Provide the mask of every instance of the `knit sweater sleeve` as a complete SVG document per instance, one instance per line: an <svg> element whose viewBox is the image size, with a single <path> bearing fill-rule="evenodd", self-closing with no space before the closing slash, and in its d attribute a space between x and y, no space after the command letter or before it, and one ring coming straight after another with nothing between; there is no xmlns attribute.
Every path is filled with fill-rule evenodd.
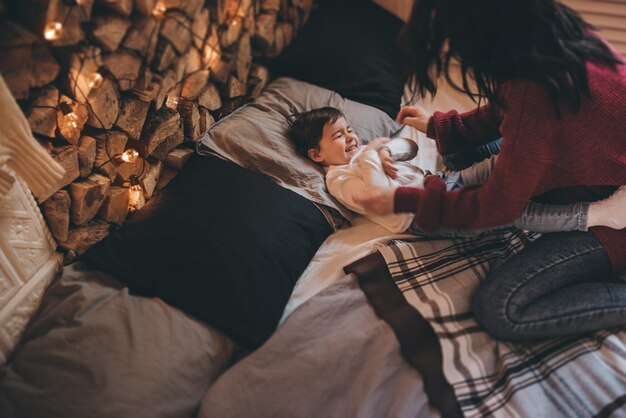
<svg viewBox="0 0 626 418"><path fill-rule="evenodd" d="M510 224L518 217L529 200L536 194L538 186L549 172L550 166L555 159L550 148L545 145L541 133L546 114L551 111L549 100L540 95L528 93L528 88L520 89L516 97L516 105L510 106L502 125L505 140L493 173L483 185L466 187L459 190L447 191L442 180L435 176L428 177L423 190L405 187L397 189L395 196L395 212L416 212L416 222L425 231L432 232L442 227L456 229L476 229Z"/></svg>
<svg viewBox="0 0 626 418"><path fill-rule="evenodd" d="M0 164L0 171L4 172L0 177L6 180L10 174L6 169L6 165L13 170L27 183L34 195L38 198L45 195L55 188L64 175L64 170L37 142L33 136L28 122L10 92L3 78L0 75L0 113L3 127L0 131L0 147L6 164ZM8 192L13 182L0 181L0 197Z"/></svg>
<svg viewBox="0 0 626 418"><path fill-rule="evenodd" d="M443 155L450 154L463 149L488 143L501 137L499 128L502 121L502 115L491 105L486 105L462 114L454 110L447 112L435 112L429 120L427 131L427 136L432 139L436 140L439 153Z"/></svg>

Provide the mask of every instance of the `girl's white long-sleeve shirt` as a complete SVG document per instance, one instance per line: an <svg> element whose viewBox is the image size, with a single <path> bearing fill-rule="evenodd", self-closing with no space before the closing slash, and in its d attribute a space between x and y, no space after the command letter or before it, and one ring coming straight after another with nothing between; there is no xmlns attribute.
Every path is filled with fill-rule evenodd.
<svg viewBox="0 0 626 418"><path fill-rule="evenodd" d="M414 218L414 214L408 213L393 214L382 216L367 214L363 207L354 200L354 195L377 187L398 187L402 186L423 187L423 181L424 177L422 171L414 165L408 162L397 162L398 174L397 179L392 179L384 172L378 149L371 145L367 145L360 148L347 165L331 166L327 169L326 184L330 193L345 206L349 209L364 216L393 233L399 233L407 230ZM405 153L408 146L405 140L392 140L386 145L394 156Z"/></svg>

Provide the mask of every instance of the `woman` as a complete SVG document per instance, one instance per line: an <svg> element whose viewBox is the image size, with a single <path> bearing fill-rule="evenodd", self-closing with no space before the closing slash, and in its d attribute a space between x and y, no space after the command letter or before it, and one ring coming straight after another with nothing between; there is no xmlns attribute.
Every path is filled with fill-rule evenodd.
<svg viewBox="0 0 626 418"><path fill-rule="evenodd" d="M418 0L405 35L412 53L416 93L436 93L435 78L443 74L450 81L451 60L458 60L462 76L460 91L489 103L465 114L437 112L431 117L418 107L403 108L398 115L399 122L413 125L435 139L441 154L449 154L490 142L503 136L498 163L485 184L446 193L443 182L435 176L428 177L425 190L410 188L373 190L357 197L371 213L415 212L418 224L426 231L435 231L440 228L469 229L485 228L511 223L531 199L545 203L593 202L609 197L626 178L626 64L573 10L553 0L504 1L500 0ZM476 318L488 332L500 339L521 340L573 334L626 324L626 284L612 279L612 273L626 268L626 230L598 227L589 231L547 234L501 265L477 289L473 303ZM615 228L625 228L617 210ZM624 188L611 198L624 200ZM476 84L477 96L469 89L472 82Z"/></svg>

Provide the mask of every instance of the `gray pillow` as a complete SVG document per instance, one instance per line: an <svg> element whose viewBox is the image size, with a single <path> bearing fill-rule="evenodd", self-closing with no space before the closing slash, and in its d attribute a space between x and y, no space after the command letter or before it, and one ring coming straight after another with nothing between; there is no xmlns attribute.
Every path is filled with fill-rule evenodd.
<svg viewBox="0 0 626 418"><path fill-rule="evenodd" d="M0 368L0 416L4 418L24 417L35 418L66 418L89 417L126 418L149 417L188 418L194 414L207 388L232 361L234 346L231 340L211 327L196 320L156 298L146 298L129 295L127 288L111 276L93 269L87 263L76 263L65 268L62 277L52 283L43 300L43 304L25 332L8 363Z"/></svg>
<svg viewBox="0 0 626 418"><path fill-rule="evenodd" d="M290 78L280 78L269 84L262 95L249 104L237 110L214 125L200 143L197 150L201 153L210 153L211 151L248 169L265 174L278 184L299 194L313 202L336 211L349 220L353 215L327 192L324 179L324 170L298 153L286 134L288 126L288 117L296 113L326 106L336 107L344 113L348 121L363 142L382 136L389 137L401 127L397 123L381 110L353 101L342 98L338 93Z"/></svg>

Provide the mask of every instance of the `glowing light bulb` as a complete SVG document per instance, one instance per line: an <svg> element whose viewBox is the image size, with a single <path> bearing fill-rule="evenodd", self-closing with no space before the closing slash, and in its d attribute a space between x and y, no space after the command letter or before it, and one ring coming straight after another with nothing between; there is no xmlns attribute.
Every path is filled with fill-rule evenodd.
<svg viewBox="0 0 626 418"><path fill-rule="evenodd" d="M155 5L155 7L153 11L153 15L156 17L160 17L164 15L167 10L166 6L163 3L159 2Z"/></svg>
<svg viewBox="0 0 626 418"><path fill-rule="evenodd" d="M65 119L66 119L69 126L75 129L78 128L78 118L76 114L73 110L70 104L65 102L63 102L59 104L59 108L63 114Z"/></svg>
<svg viewBox="0 0 626 418"><path fill-rule="evenodd" d="M220 61L221 55L220 51L207 44L205 48L205 60L209 68L213 68Z"/></svg>
<svg viewBox="0 0 626 418"><path fill-rule="evenodd" d="M59 22L54 21L52 22L47 23L44 29L44 36L46 40L53 41L59 39L61 35L63 29L63 25Z"/></svg>
<svg viewBox="0 0 626 418"><path fill-rule="evenodd" d="M92 89L96 89L100 87L103 83L104 82L104 78L102 76L99 72L96 72L91 79L88 84L89 88Z"/></svg>
<svg viewBox="0 0 626 418"><path fill-rule="evenodd" d="M138 176L132 175L129 180L130 181L129 194L129 211L132 212L136 211L146 201L143 201L143 189L140 183Z"/></svg>
<svg viewBox="0 0 626 418"><path fill-rule="evenodd" d="M179 98L174 96L168 96L168 97L165 104L169 109L176 110L178 106L179 100Z"/></svg>
<svg viewBox="0 0 626 418"><path fill-rule="evenodd" d="M139 156L139 152L137 150L133 149L128 149L121 154L121 159L125 162L131 163L135 161L136 161Z"/></svg>

